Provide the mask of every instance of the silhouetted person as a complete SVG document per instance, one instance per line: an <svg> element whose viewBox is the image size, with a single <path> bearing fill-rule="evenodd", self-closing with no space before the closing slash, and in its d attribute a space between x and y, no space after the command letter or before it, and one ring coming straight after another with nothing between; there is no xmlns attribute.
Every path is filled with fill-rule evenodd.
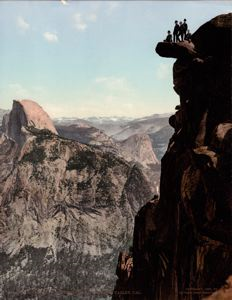
<svg viewBox="0 0 232 300"><path fill-rule="evenodd" d="M183 37L183 41L186 37L187 31L188 30L188 26L186 22L188 20L184 19L184 21L182 25Z"/></svg>
<svg viewBox="0 0 232 300"><path fill-rule="evenodd" d="M179 38L179 31L180 27L177 20L176 19L174 28L173 33L173 41L175 42L180 41Z"/></svg>
<svg viewBox="0 0 232 300"><path fill-rule="evenodd" d="M179 36L181 41L185 40L184 39L184 26L182 22L180 22L179 25L179 35L177 36Z"/></svg>
<svg viewBox="0 0 232 300"><path fill-rule="evenodd" d="M172 42L172 35L170 31L168 31L167 34L167 36L165 40L163 41L166 42Z"/></svg>
<svg viewBox="0 0 232 300"><path fill-rule="evenodd" d="M190 42L191 42L191 36L192 36L190 32L190 30L188 30L186 34L185 39L186 40Z"/></svg>

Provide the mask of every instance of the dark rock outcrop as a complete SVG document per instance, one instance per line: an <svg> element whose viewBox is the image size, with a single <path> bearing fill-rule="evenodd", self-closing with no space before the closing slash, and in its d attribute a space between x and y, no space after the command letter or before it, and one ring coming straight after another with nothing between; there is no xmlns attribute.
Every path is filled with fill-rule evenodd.
<svg viewBox="0 0 232 300"><path fill-rule="evenodd" d="M162 42L164 43L158 43L157 47L156 48L156 52L163 57L182 58L195 57L198 55L197 54L194 48L194 44L192 42L184 41L183 42L173 43L168 43Z"/></svg>
<svg viewBox="0 0 232 300"><path fill-rule="evenodd" d="M232 132L231 103L231 81L232 69L231 58L232 14L218 16L202 26L193 34L191 50L181 43L174 45L165 42L157 45L158 54L165 57L169 56L177 58L173 68L174 89L180 97L180 105L175 115L170 118L170 123L176 131L170 140L168 150L162 159L161 166L160 199L158 204L148 204L140 210L135 220L133 251L133 281L127 289L141 291L142 295L125 297L121 294L114 299L120 299L193 300L200 299L221 286L232 272L232 237L231 233L232 207L232 165L231 136Z"/></svg>

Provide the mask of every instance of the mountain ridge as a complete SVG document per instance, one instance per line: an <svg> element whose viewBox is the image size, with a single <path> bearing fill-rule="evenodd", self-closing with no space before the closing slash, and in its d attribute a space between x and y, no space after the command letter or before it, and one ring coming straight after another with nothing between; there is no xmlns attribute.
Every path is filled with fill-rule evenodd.
<svg viewBox="0 0 232 300"><path fill-rule="evenodd" d="M22 111L17 109L13 104L13 112L7 126L12 128L14 122L18 129L16 138L8 136L8 128L0 137L0 213L1 217L0 232L1 241L0 256L2 267L0 271L1 281L0 297L4 299L45 297L59 299L63 299L67 292L72 295L78 292L82 299L89 299L107 291L109 295L113 287L114 275L114 267L118 250L125 247L132 238L133 227L128 220L132 220L136 212L143 203L142 199L151 197L150 187L146 179L138 167L111 153L106 152L89 145L85 145L70 139L63 138L50 130L50 124L42 129L38 128L27 122L18 123L17 114L21 115ZM25 140L17 139L22 133ZM86 281L86 270L90 274ZM122 228L127 228L127 233L123 232ZM33 124L41 125L34 120Z"/></svg>

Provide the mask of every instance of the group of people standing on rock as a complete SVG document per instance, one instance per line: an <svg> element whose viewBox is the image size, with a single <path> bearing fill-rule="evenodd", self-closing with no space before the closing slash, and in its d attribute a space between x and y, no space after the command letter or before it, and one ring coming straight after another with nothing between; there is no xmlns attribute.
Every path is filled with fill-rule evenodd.
<svg viewBox="0 0 232 300"><path fill-rule="evenodd" d="M168 30L166 40L165 38L164 42L178 42L186 40L190 42L191 40L191 34L189 29L188 28L187 21L185 18L183 22L182 21L178 22L176 19L173 32L173 37L170 30Z"/></svg>

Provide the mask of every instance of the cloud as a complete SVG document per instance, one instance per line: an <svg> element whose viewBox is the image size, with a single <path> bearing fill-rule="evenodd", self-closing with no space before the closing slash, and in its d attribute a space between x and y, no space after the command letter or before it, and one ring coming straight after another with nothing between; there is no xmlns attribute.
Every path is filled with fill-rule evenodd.
<svg viewBox="0 0 232 300"><path fill-rule="evenodd" d="M78 114L81 116L88 116L93 115L100 116L100 115L104 116L121 115L125 116L140 115L144 110L146 111L147 107L140 101L137 92L130 83L125 77L109 76L99 76L93 80L88 92L81 93L77 93L75 98L79 99L80 103L78 106Z"/></svg>
<svg viewBox="0 0 232 300"><path fill-rule="evenodd" d="M43 35L46 40L51 43L55 43L58 42L58 38L57 34L49 32L45 32Z"/></svg>
<svg viewBox="0 0 232 300"><path fill-rule="evenodd" d="M8 85L8 89L10 93L13 97L14 98L18 99L23 98L28 98L30 94L30 92L26 89L19 83L11 83L9 84Z"/></svg>
<svg viewBox="0 0 232 300"><path fill-rule="evenodd" d="M74 16L74 24L75 28L79 31L85 31L87 27L87 23L83 20L83 16L79 13L76 13Z"/></svg>
<svg viewBox="0 0 232 300"><path fill-rule="evenodd" d="M91 22L96 22L97 18L97 15L94 13L90 13L90 14L86 16L86 19Z"/></svg>
<svg viewBox="0 0 232 300"><path fill-rule="evenodd" d="M129 85L127 81L124 77L115 77L112 76L108 77L98 77L94 80L96 84L99 84L104 87L111 90L129 90Z"/></svg>
<svg viewBox="0 0 232 300"><path fill-rule="evenodd" d="M18 15L17 21L17 25L21 30L26 31L30 28L30 27L29 23L26 22L23 17L19 16Z"/></svg>
<svg viewBox="0 0 232 300"><path fill-rule="evenodd" d="M131 117L136 116L147 115L151 114L149 108L141 102L138 102L136 98L132 97L128 97L128 95L124 95L123 93L119 95L114 95L112 94L106 95L99 93L94 92L92 95L79 95L80 102L78 106L78 109L70 111L69 115L73 116L75 115L80 117L95 116L129 116ZM61 116L65 114L61 112Z"/></svg>
<svg viewBox="0 0 232 300"><path fill-rule="evenodd" d="M79 31L85 31L87 29L89 21L90 22L96 22L97 20L97 14L95 13L90 13L86 15L84 15L78 12L74 16L74 27Z"/></svg>
<svg viewBox="0 0 232 300"><path fill-rule="evenodd" d="M12 82L14 83L9 83L7 86L6 91L8 94L7 98L14 99L27 99L42 98L45 94L45 88L41 86L34 86L26 87L22 85L23 84L16 82Z"/></svg>
<svg viewBox="0 0 232 300"><path fill-rule="evenodd" d="M170 77L172 73L172 64L170 63L160 63L157 68L156 71L156 75L157 79L162 80L166 79Z"/></svg>

